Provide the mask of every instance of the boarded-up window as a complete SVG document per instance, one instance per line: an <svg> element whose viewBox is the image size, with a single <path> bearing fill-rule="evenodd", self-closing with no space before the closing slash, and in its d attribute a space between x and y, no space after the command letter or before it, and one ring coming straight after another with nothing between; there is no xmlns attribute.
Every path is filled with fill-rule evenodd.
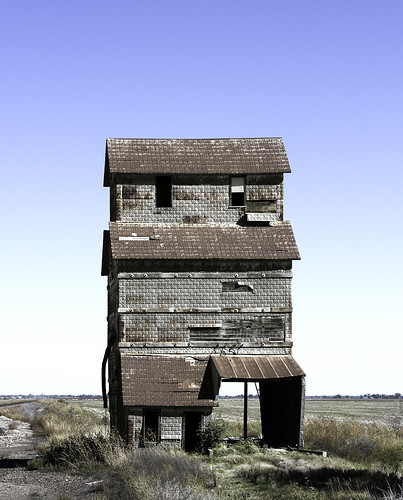
<svg viewBox="0 0 403 500"><path fill-rule="evenodd" d="M274 316L269 317L258 317L253 319L225 321L220 325L215 326L211 325L189 325L189 337L190 341L212 342L255 342L259 343L266 342L284 342L285 338L285 326L283 318Z"/></svg>
<svg viewBox="0 0 403 500"><path fill-rule="evenodd" d="M238 320L223 322L222 330L224 338L235 338L252 341L253 342L280 341L284 341L285 337L285 327L283 318L270 316L270 317L263 316L253 319L236 321Z"/></svg>
<svg viewBox="0 0 403 500"><path fill-rule="evenodd" d="M276 200L269 200L249 201L249 199L246 203L246 211L248 212L263 213L275 213L277 209L277 204Z"/></svg>

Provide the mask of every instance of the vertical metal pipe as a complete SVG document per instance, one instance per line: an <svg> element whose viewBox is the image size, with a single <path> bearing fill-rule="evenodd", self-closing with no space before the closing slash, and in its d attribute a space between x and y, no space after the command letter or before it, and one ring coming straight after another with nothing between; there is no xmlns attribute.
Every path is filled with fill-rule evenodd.
<svg viewBox="0 0 403 500"><path fill-rule="evenodd" d="M108 342L104 355L101 369L102 385L103 407L106 408L108 407L108 402L106 386L106 366L111 350L113 344L112 341L108 341Z"/></svg>
<svg viewBox="0 0 403 500"><path fill-rule="evenodd" d="M305 404L305 397L306 383L305 378L303 375L301 378L301 388L300 417L300 421L299 442L299 447L304 447L304 426Z"/></svg>
<svg viewBox="0 0 403 500"><path fill-rule="evenodd" d="M247 439L247 421L248 401L248 384L245 380L244 385L244 430L243 434L244 439Z"/></svg>

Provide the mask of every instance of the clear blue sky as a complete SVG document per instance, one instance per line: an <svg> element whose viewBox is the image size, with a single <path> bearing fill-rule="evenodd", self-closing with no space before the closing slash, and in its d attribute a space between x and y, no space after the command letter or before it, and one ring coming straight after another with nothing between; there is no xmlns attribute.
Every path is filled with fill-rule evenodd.
<svg viewBox="0 0 403 500"><path fill-rule="evenodd" d="M3 3L0 19L0 106L2 244L0 248L1 276L1 338L0 393L100 393L100 366L106 343L106 279L100 276L102 233L108 222L108 190L102 186L106 137L170 137L187 138L283 136L293 173L285 176L285 219L291 219L303 259L294 265L294 356L307 373L307 394L403 393L402 258L403 60L403 2L399 0L301 0L139 1L72 0L68 2L15 0Z"/></svg>

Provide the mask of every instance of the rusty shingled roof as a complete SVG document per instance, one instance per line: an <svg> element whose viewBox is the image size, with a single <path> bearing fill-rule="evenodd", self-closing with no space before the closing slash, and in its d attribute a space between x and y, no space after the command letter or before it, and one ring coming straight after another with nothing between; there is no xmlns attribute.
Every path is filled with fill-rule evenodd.
<svg viewBox="0 0 403 500"><path fill-rule="evenodd" d="M212 355L211 360L221 379L235 380L240 381L272 379L275 378L283 378L306 375L296 362L292 356L224 356Z"/></svg>
<svg viewBox="0 0 403 500"><path fill-rule="evenodd" d="M291 171L282 138L237 138L215 139L153 139L115 138L107 139L106 144L105 172L104 185L109 186L110 175L116 173L145 174L252 174L287 173Z"/></svg>
<svg viewBox="0 0 403 500"><path fill-rule="evenodd" d="M272 226L209 225L205 224L185 225L155 225L135 224L114 222L110 223L110 244L111 256L113 260L140 259L201 260L206 259L231 260L295 260L300 258L291 225L287 220Z"/></svg>
<svg viewBox="0 0 403 500"><path fill-rule="evenodd" d="M203 378L208 361L208 357L203 358L199 356L195 358L190 356L177 357L169 356L148 356L121 354L121 365L123 400L123 405L128 406L168 407L177 406L202 406L206 407L216 406L215 401L208 399L198 399Z"/></svg>

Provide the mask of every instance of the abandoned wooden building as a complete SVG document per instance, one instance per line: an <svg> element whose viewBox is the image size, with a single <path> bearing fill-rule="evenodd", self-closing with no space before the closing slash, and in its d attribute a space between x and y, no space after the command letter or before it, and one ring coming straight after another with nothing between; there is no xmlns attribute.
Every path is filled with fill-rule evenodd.
<svg viewBox="0 0 403 500"><path fill-rule="evenodd" d="M103 389L106 402L106 365L108 365L110 423L135 447L149 440L168 446L181 446L188 451L193 449L197 432L207 422L218 403L217 395L222 381L257 382L259 389L263 441L270 446L303 445L303 421L305 386L305 374L292 357L292 261L300 258L290 223L283 220L283 175L291 171L282 138L248 139L108 139L106 143L104 186L110 187L110 223L103 240L102 274L108 277L108 337L103 366Z"/></svg>

